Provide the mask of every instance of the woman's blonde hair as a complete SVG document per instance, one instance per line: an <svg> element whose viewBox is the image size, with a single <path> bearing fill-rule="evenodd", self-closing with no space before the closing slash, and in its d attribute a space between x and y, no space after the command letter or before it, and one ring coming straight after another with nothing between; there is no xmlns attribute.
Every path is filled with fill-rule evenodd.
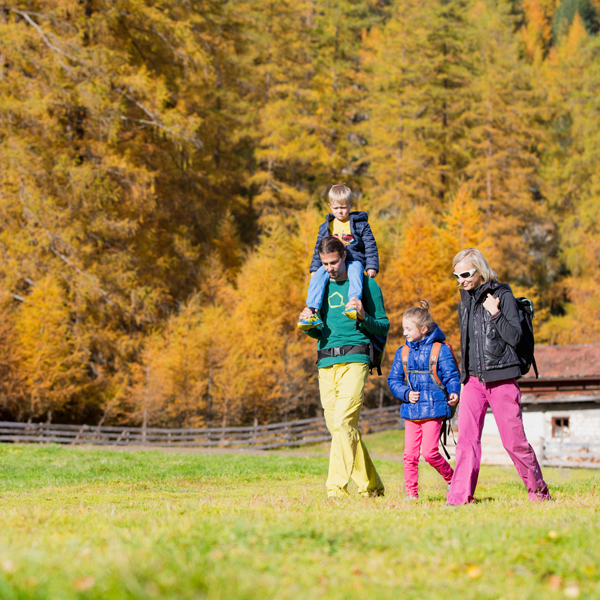
<svg viewBox="0 0 600 600"><path fill-rule="evenodd" d="M426 327L430 329L433 323L433 320L429 311L429 304L424 300L419 300L419 306L408 309L403 315L403 320L409 320L416 324L419 329Z"/></svg>
<svg viewBox="0 0 600 600"><path fill-rule="evenodd" d="M482 277L485 282L498 281L498 276L491 268L481 251L475 248L466 248L457 253L453 260L452 265L454 269L458 263L466 260L473 266Z"/></svg>

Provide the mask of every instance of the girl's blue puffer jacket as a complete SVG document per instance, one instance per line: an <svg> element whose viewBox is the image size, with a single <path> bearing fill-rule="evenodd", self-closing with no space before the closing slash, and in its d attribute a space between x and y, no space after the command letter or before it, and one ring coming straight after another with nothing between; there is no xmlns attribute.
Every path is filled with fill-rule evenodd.
<svg viewBox="0 0 600 600"><path fill-rule="evenodd" d="M402 346L396 353L388 380L389 387L393 395L402 401L401 412L401 417L407 420L446 418L450 417L450 408L445 393L437 387L428 373L418 373L408 374L413 390L421 392L417 403L409 403L408 396L411 389L405 380L402 362ZM441 342L445 341L445 335L434 322L431 330L423 339L416 342L406 342L410 349L408 363L408 370L428 371L429 361L433 343L437 341ZM437 374L446 388L448 395L453 393L460 394L460 375L450 350L447 346L442 344L437 366Z"/></svg>
<svg viewBox="0 0 600 600"><path fill-rule="evenodd" d="M372 269L379 271L379 257L377 245L375 239L368 222L368 214L363 211L352 211L350 214L350 228L354 241L346 247L347 255L347 259L361 262L367 270ZM310 273L315 272L322 266L318 251L318 246L321 240L330 235L330 222L335 218L333 214L328 214L325 222L320 226L312 260L309 269Z"/></svg>

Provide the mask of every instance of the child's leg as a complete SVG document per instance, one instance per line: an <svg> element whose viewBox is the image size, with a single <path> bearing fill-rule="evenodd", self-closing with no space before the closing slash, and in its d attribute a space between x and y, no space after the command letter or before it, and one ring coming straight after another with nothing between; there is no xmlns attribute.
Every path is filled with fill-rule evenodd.
<svg viewBox="0 0 600 600"><path fill-rule="evenodd" d="M422 423L423 436L422 447L422 451L425 461L437 470L442 476L447 483L450 483L454 471L450 465L440 453L438 447L442 423L443 419L432 419Z"/></svg>
<svg viewBox="0 0 600 600"><path fill-rule="evenodd" d="M418 466L422 436L422 430L421 423L405 420L405 434L404 465L405 488L407 497L418 497Z"/></svg>
<svg viewBox="0 0 600 600"><path fill-rule="evenodd" d="M312 276L309 285L306 306L313 309L320 310L321 307L326 286L330 276L322 265Z"/></svg>
<svg viewBox="0 0 600 600"><path fill-rule="evenodd" d="M363 286L364 266L359 260L346 262L346 265L348 274L349 284L348 299L355 298L362 300Z"/></svg>

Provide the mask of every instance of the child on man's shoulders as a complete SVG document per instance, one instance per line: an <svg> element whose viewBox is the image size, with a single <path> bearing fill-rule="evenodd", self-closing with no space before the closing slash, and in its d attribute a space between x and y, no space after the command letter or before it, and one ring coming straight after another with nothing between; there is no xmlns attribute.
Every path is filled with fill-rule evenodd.
<svg viewBox="0 0 600 600"><path fill-rule="evenodd" d="M368 276L374 278L379 270L379 256L376 242L368 222L368 213L361 211L352 211L352 192L346 185L333 185L328 194L331 213L327 215L326 221L320 226L313 257L310 267L311 277L307 299L307 306L313 313L311 317L298 321L298 328L304 332L322 324L319 314L322 305L325 289L329 280L329 275L323 266L317 249L322 238L335 235L346 247L346 264L348 271L349 287L348 298L362 299L364 269ZM343 312L349 318L357 320L357 312L354 307Z"/></svg>

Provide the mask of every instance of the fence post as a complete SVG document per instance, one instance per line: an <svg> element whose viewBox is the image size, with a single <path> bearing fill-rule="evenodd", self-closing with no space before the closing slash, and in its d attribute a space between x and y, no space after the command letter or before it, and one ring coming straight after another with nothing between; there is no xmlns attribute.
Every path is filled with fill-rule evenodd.
<svg viewBox="0 0 600 600"><path fill-rule="evenodd" d="M256 445L257 441L257 431L258 421L257 416L254 417L253 426L253 430L250 444L248 445L252 446Z"/></svg>

